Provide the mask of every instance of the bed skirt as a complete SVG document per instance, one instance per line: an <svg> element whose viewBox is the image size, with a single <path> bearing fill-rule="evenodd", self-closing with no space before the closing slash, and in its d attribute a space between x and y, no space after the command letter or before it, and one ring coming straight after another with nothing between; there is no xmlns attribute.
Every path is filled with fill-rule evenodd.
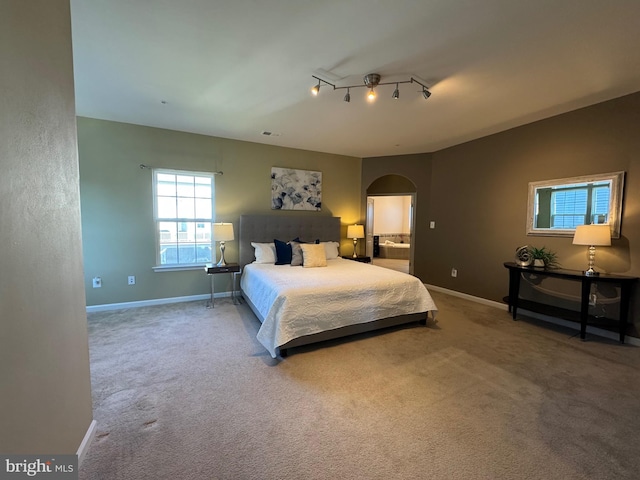
<svg viewBox="0 0 640 480"><path fill-rule="evenodd" d="M296 338L279 347L278 352L280 357L286 357L288 353L288 349L336 339L397 326L412 323L418 323L421 325L426 325L428 316L428 312L419 312L371 321L342 327ZM261 323L264 320L258 310L247 296L241 290L241 294L244 300L249 306Z"/></svg>

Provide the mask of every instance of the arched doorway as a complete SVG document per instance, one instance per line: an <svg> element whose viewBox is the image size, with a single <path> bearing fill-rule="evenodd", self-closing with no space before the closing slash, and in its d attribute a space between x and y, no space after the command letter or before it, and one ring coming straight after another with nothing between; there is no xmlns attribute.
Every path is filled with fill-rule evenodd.
<svg viewBox="0 0 640 480"><path fill-rule="evenodd" d="M417 189L414 183L406 177L399 175L391 174L380 177L371 183L367 189L366 232L366 255L371 257L373 264L413 274L414 243L413 238L415 222L414 209Z"/></svg>

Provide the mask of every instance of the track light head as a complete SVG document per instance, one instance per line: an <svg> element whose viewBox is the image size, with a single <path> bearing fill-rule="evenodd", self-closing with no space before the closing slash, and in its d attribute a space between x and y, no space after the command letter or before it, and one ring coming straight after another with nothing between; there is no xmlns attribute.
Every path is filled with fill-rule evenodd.
<svg viewBox="0 0 640 480"><path fill-rule="evenodd" d="M350 100L351 96L350 98L349 88L348 87L347 92L344 98L344 101L348 103L350 102Z"/></svg>
<svg viewBox="0 0 640 480"><path fill-rule="evenodd" d="M425 88L423 86L422 94L425 100L427 99L431 96L431 92Z"/></svg>
<svg viewBox="0 0 640 480"><path fill-rule="evenodd" d="M396 82L396 87L392 95L392 98L397 100L398 98L399 100L399 92L398 85Z"/></svg>
<svg viewBox="0 0 640 480"><path fill-rule="evenodd" d="M319 94L320 88L320 81L318 81L318 84L313 87L312 87L311 91L312 95L316 96Z"/></svg>
<svg viewBox="0 0 640 480"><path fill-rule="evenodd" d="M376 94L373 88L374 87L371 87L369 92L367 95L367 99L370 101L374 101L376 97Z"/></svg>

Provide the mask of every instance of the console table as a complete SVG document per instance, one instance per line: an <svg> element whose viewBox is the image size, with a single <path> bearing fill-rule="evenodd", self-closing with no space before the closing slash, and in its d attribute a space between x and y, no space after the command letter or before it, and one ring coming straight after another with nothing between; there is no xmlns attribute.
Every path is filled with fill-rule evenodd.
<svg viewBox="0 0 640 480"><path fill-rule="evenodd" d="M521 274L525 273L581 281L581 293L579 319L580 323L580 338L584 340L586 335L586 329L589 318L588 309L592 283L612 283L620 286L620 305L618 326L620 343L624 343L627 326L628 309L632 286L637 281L638 277L623 276L603 273L595 276L587 276L582 271L559 269L548 269L532 267L524 267L512 262L505 262L504 266L509 270L509 292L508 301L509 309L515 321L518 306L521 305L525 308L535 310L536 305L543 305L532 302L526 302L526 307L522 304L526 301L519 299L519 294ZM546 306L545 311L556 316L567 318L568 310Z"/></svg>

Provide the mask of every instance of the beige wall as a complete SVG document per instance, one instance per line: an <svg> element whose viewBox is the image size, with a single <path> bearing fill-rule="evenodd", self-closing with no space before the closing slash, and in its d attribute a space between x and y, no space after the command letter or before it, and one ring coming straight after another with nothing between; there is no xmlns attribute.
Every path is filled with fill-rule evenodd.
<svg viewBox="0 0 640 480"><path fill-rule="evenodd" d="M82 256L74 95L69 6L68 0L4 0L0 17L0 92L0 241L3 251L0 257L0 452L7 454L75 454L92 420L87 330L82 275Z"/></svg>
<svg viewBox="0 0 640 480"><path fill-rule="evenodd" d="M373 197L374 208L373 225L374 235L389 233L400 233L409 234L411 229L410 221L411 200L411 196L398 196L387 195L383 196L377 196Z"/></svg>
<svg viewBox="0 0 640 480"><path fill-rule="evenodd" d="M223 175L215 177L216 199L216 220L234 223L237 235L238 217L243 214L287 215L293 212L271 210L271 166L322 171L322 212L295 212L312 216L331 215L341 217L346 238L346 225L362 221L360 210L360 181L361 159L343 156L286 148L87 118L78 118L78 132L85 267L85 285L87 292L87 305L98 305L205 294L210 291L209 280L202 270L188 271L154 272L155 252L151 171L139 169L140 164L166 168L202 171L223 171ZM225 259L231 262L238 260L237 240L226 243ZM230 278L219 274L215 278L217 292L231 290ZM92 289L91 280L95 275L103 279L103 288ZM135 275L137 283L133 286L127 285L127 275ZM350 249L349 241L344 238L344 248Z"/></svg>
<svg viewBox="0 0 640 480"><path fill-rule="evenodd" d="M491 300L501 301L508 291L507 271L502 262L513 260L516 247L523 245L545 246L557 252L562 267L582 270L587 264L586 248L573 246L570 238L536 237L526 236L527 182L623 170L627 172L622 223L622 238L613 240L613 247L598 249L596 265L607 271L640 277L640 136L637 129L640 124L640 92L436 152L422 159L422 169L415 164L421 161L415 156L363 159L363 188L385 172L400 174L415 180L419 206L416 212L415 259L416 273L424 282ZM637 290L632 301L632 316L638 326L640 311ZM427 226L430 220L436 221L436 229L430 230ZM459 271L456 279L450 275L453 266ZM427 171L433 176L430 180L426 179Z"/></svg>

